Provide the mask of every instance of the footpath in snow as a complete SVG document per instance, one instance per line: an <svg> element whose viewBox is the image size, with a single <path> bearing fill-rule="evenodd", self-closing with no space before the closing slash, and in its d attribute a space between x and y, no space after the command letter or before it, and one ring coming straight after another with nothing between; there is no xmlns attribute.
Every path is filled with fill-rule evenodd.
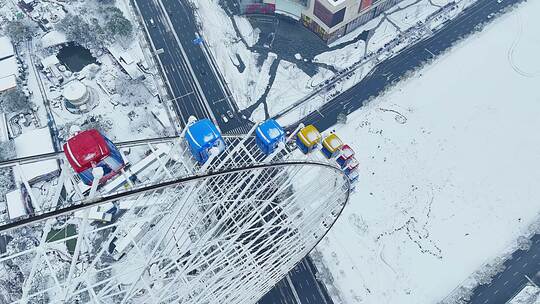
<svg viewBox="0 0 540 304"><path fill-rule="evenodd" d="M334 227L313 254L317 262L323 262L329 272L323 276L336 303L435 303L441 300L483 264L509 250L538 216L540 209L538 181L540 177L540 142L535 131L540 129L540 97L537 87L540 80L540 42L539 1L529 1L497 19L482 32L460 43L447 54L348 117L347 124L336 126L336 133L352 140L362 167L360 180L348 206Z"/></svg>

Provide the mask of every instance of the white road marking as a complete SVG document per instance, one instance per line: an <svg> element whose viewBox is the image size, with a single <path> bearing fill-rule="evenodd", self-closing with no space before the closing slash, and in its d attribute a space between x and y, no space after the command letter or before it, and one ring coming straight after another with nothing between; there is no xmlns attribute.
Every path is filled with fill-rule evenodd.
<svg viewBox="0 0 540 304"><path fill-rule="evenodd" d="M514 272L513 276L515 276L520 273L516 271L517 272Z"/></svg>

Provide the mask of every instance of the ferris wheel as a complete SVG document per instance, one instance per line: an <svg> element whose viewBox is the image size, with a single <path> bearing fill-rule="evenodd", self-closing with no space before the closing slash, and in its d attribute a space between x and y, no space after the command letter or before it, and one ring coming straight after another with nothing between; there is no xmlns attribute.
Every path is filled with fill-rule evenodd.
<svg viewBox="0 0 540 304"><path fill-rule="evenodd" d="M66 142L63 152L31 157L0 163L0 168L11 170L17 179L16 189L6 194L7 213L0 221L0 235L7 247L0 257L0 303L255 303L293 268L321 239L336 220L348 201L352 186L358 177L357 166L351 149L334 134L324 137L312 126L300 126L288 135L273 119L256 125L245 136L224 136L208 119L192 120L178 137L113 143L96 130L81 131ZM56 164L57 170L39 177L26 178L37 167L41 168Z"/></svg>

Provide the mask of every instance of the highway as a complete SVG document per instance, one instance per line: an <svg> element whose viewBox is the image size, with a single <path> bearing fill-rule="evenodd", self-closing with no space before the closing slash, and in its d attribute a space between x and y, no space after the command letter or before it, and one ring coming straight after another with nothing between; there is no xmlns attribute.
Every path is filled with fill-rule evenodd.
<svg viewBox="0 0 540 304"><path fill-rule="evenodd" d="M540 234L536 234L531 240L532 242L529 250L518 250L511 255L513 256L504 263L505 269L494 277L491 283L478 286L474 291L469 303L474 304L505 303L515 296L528 282L527 276L537 284L540 284L540 280L536 275L540 268Z"/></svg>
<svg viewBox="0 0 540 304"><path fill-rule="evenodd" d="M137 11L142 18L148 36L159 63L159 67L175 106L175 110L183 127L187 121L188 117L192 115L198 118L212 118L224 133L238 133L247 131L250 127L246 120L238 117L235 104L230 100L227 88L221 85L220 81L216 76L211 65L208 61L202 45L194 44L193 40L198 36L193 15L190 8L176 0L154 1L134 0Z"/></svg>
<svg viewBox="0 0 540 304"><path fill-rule="evenodd" d="M257 303L259 304L333 304L323 284L316 280L316 268L310 257L306 257L289 272L288 276L281 281Z"/></svg>

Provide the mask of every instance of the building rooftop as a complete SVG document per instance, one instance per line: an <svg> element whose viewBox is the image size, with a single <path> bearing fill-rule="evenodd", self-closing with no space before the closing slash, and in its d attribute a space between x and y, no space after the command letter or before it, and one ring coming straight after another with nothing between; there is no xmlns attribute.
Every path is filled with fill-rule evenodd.
<svg viewBox="0 0 540 304"><path fill-rule="evenodd" d="M75 80L68 83L64 86L63 91L63 95L67 100L72 101L76 101L82 99L87 93L87 89L85 85L79 81Z"/></svg>
<svg viewBox="0 0 540 304"><path fill-rule="evenodd" d="M17 157L24 157L54 152L53 142L48 128L46 126L45 128L37 129L25 132L14 139L15 147L17 153ZM49 160L31 163L21 165L22 172L25 178L29 181L51 173L58 170L59 168L56 160ZM22 180L19 170L15 170L15 176L17 180Z"/></svg>
<svg viewBox="0 0 540 304"><path fill-rule="evenodd" d="M1 60L0 61L0 78L8 77L13 75L16 76L18 75L18 65L15 56L14 56Z"/></svg>
<svg viewBox="0 0 540 304"><path fill-rule="evenodd" d="M0 39L0 60L13 56L15 54L13 46L9 37L5 36L1 36Z"/></svg>
<svg viewBox="0 0 540 304"><path fill-rule="evenodd" d="M16 78L15 75L11 75L9 76L0 78L0 93L7 90L14 88L17 86Z"/></svg>

